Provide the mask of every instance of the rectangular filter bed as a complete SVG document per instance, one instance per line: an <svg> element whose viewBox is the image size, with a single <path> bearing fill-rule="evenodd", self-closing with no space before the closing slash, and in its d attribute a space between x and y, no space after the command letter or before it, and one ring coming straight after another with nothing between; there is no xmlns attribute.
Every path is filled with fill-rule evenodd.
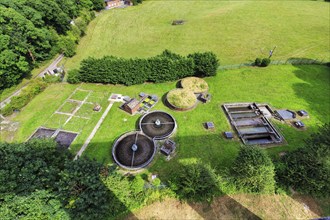
<svg viewBox="0 0 330 220"><path fill-rule="evenodd" d="M256 144L260 145L275 144L279 144L283 142L283 138L279 132L275 128L267 118L269 118L273 112L269 106L264 104L248 103L233 103L229 104L224 104L223 107L232 125L235 129L238 135L245 145L251 145Z"/></svg>

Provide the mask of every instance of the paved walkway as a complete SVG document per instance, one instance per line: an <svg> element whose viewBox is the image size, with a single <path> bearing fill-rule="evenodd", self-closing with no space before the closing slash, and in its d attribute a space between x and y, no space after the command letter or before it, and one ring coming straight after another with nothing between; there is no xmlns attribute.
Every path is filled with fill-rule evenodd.
<svg viewBox="0 0 330 220"><path fill-rule="evenodd" d="M75 157L74 160L78 159L82 154L87 147L88 145L95 135L97 131L103 122L108 113L113 105L113 102L110 102L107 108L98 122L89 136L86 140L85 142Z"/></svg>

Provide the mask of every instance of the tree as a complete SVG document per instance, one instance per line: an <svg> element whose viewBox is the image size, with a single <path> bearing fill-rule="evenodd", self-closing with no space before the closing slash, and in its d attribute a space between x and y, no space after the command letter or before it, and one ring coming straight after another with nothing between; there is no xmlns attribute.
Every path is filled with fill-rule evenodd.
<svg viewBox="0 0 330 220"><path fill-rule="evenodd" d="M214 76L216 75L217 69L219 65L218 59L217 58L215 54L211 52L205 52L203 53L195 53L188 55L188 58L192 58L194 60L195 68L195 76L201 77Z"/></svg>
<svg viewBox="0 0 330 220"><path fill-rule="evenodd" d="M76 39L73 34L69 34L68 36L60 36L58 42L58 48L59 48L61 52L65 54L65 56L71 57L75 55L76 53Z"/></svg>
<svg viewBox="0 0 330 220"><path fill-rule="evenodd" d="M234 162L231 169L231 174L236 185L238 189L244 192L261 193L274 193L275 187L275 182L274 177L275 175L274 166L271 160L265 152L265 151L257 147L247 146L242 146L237 157Z"/></svg>
<svg viewBox="0 0 330 220"><path fill-rule="evenodd" d="M105 5L104 0L91 0L93 4L93 9L97 11L99 11L105 8Z"/></svg>
<svg viewBox="0 0 330 220"><path fill-rule="evenodd" d="M58 148L56 142L52 140L45 140L33 139L33 140L23 143L16 144L0 143L0 167L0 193L10 193L19 194L33 192L39 189L53 189L56 181L58 180L60 171L64 168L64 162L70 159L70 156L67 151L61 148Z"/></svg>
<svg viewBox="0 0 330 220"><path fill-rule="evenodd" d="M210 201L218 194L220 193L219 188L219 184L220 178L210 166L199 163L195 164L181 165L177 171L171 176L169 183L172 190L176 192L180 199L188 200L205 201L205 200Z"/></svg>
<svg viewBox="0 0 330 220"><path fill-rule="evenodd" d="M310 138L306 140L304 146L299 148L298 149L288 153L283 157L278 165L277 176L280 182L292 187L296 190L306 193L322 196L330 194L330 135L330 124L328 123L320 127L318 131L312 134Z"/></svg>
<svg viewBox="0 0 330 220"><path fill-rule="evenodd" d="M59 197L61 197L65 206L74 219L102 219L109 214L109 205L110 201L109 190L105 187L100 178L100 174L102 167L99 163L85 158L81 158L74 161L66 161L65 168L60 174L60 178L57 184Z"/></svg>
<svg viewBox="0 0 330 220"><path fill-rule="evenodd" d="M24 76L29 72L30 68L29 64L26 59L25 57L21 56L13 51L8 49L7 49L0 52L0 89L8 88L9 87L15 84ZM1 36L0 39L1 41Z"/></svg>
<svg viewBox="0 0 330 220"><path fill-rule="evenodd" d="M79 75L79 71L77 69L73 69L69 71L68 72L67 82L71 84L76 84L80 82Z"/></svg>
<svg viewBox="0 0 330 220"><path fill-rule="evenodd" d="M57 196L45 190L39 190L27 195L23 195L7 194L3 195L0 200L0 218L3 219L58 219L69 220L70 216L65 211L62 205Z"/></svg>

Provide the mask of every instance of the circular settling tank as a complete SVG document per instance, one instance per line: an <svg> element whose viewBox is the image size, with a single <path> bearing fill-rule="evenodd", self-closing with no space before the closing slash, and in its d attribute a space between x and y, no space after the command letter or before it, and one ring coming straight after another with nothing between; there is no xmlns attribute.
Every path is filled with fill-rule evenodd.
<svg viewBox="0 0 330 220"><path fill-rule="evenodd" d="M152 138L158 139L164 139L168 137L175 131L176 127L176 122L174 118L169 114L165 112L161 111L154 111L144 115L141 119L139 124L140 128L141 131L148 136Z"/></svg>
<svg viewBox="0 0 330 220"><path fill-rule="evenodd" d="M132 132L126 133L119 137L115 143L112 149L112 154L115 161L118 165L126 169L133 170L139 169L144 167L148 165L152 160L156 152L156 148L153 140L140 132Z"/></svg>

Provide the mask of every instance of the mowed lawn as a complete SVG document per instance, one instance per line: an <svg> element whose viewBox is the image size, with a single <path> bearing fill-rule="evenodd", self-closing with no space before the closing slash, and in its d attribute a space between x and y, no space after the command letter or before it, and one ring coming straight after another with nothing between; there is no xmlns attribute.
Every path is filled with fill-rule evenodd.
<svg viewBox="0 0 330 220"><path fill-rule="evenodd" d="M232 129L221 107L222 103L233 102L248 102L267 103L276 109L306 110L310 114L310 118L303 120L307 127L307 131L300 131L286 124L274 120L275 124L286 139L287 144L266 150L274 157L278 157L279 152L295 149L303 144L303 140L316 130L318 126L330 121L330 104L328 95L330 91L330 81L329 68L325 66L301 66L283 65L281 66L270 66L266 68L245 68L233 70L219 71L216 77L206 78L213 98L210 103L198 105L196 109L186 112L176 112L169 109L161 101L153 108L164 110L172 114L177 121L178 127L174 138L178 145L176 157L169 162L159 153L153 163L148 169L152 172L156 172L166 178L167 172L171 172L180 162L199 160L209 163L219 170L229 166L235 157L241 144L238 139L232 141L226 140L221 133ZM78 118L72 119L63 129L74 131L80 133L70 148L73 153L77 152L91 132L108 104L107 99L111 93L118 93L136 98L140 92L159 95L157 96L162 97L169 91L175 88L177 81L159 84L144 84L127 87L123 86L88 84L75 85L65 84L53 84L35 98L20 112L11 120L19 122L20 126L13 141L24 141L40 126L45 126L49 122L55 122L52 115L65 101L76 88L93 91L87 101L101 104L102 108L101 112L88 114L88 110L90 113L93 105L85 106L78 115L91 117L88 121ZM108 164L112 163L111 151L114 141L123 133L137 129L138 116L131 116L119 109L119 103L115 103L83 155L94 158L103 163ZM201 124L207 121L215 122L215 131L206 131Z"/></svg>
<svg viewBox="0 0 330 220"><path fill-rule="evenodd" d="M329 61L329 54L330 44L329 29L330 7L329 3L321 1L196 1L145 1L140 6L103 11L90 24L86 35L80 42L77 49L77 55L64 61L65 67L70 69L79 67L80 61L90 56L95 57L101 57L105 55L113 55L123 57L147 57L156 55L167 49L184 55L199 51L212 51L217 55L222 65L242 63L254 61L256 57L268 57L269 50L276 46L276 50L273 56L273 60L285 60L291 58L308 58ZM186 21L184 25L172 26L171 21L181 19Z"/></svg>

